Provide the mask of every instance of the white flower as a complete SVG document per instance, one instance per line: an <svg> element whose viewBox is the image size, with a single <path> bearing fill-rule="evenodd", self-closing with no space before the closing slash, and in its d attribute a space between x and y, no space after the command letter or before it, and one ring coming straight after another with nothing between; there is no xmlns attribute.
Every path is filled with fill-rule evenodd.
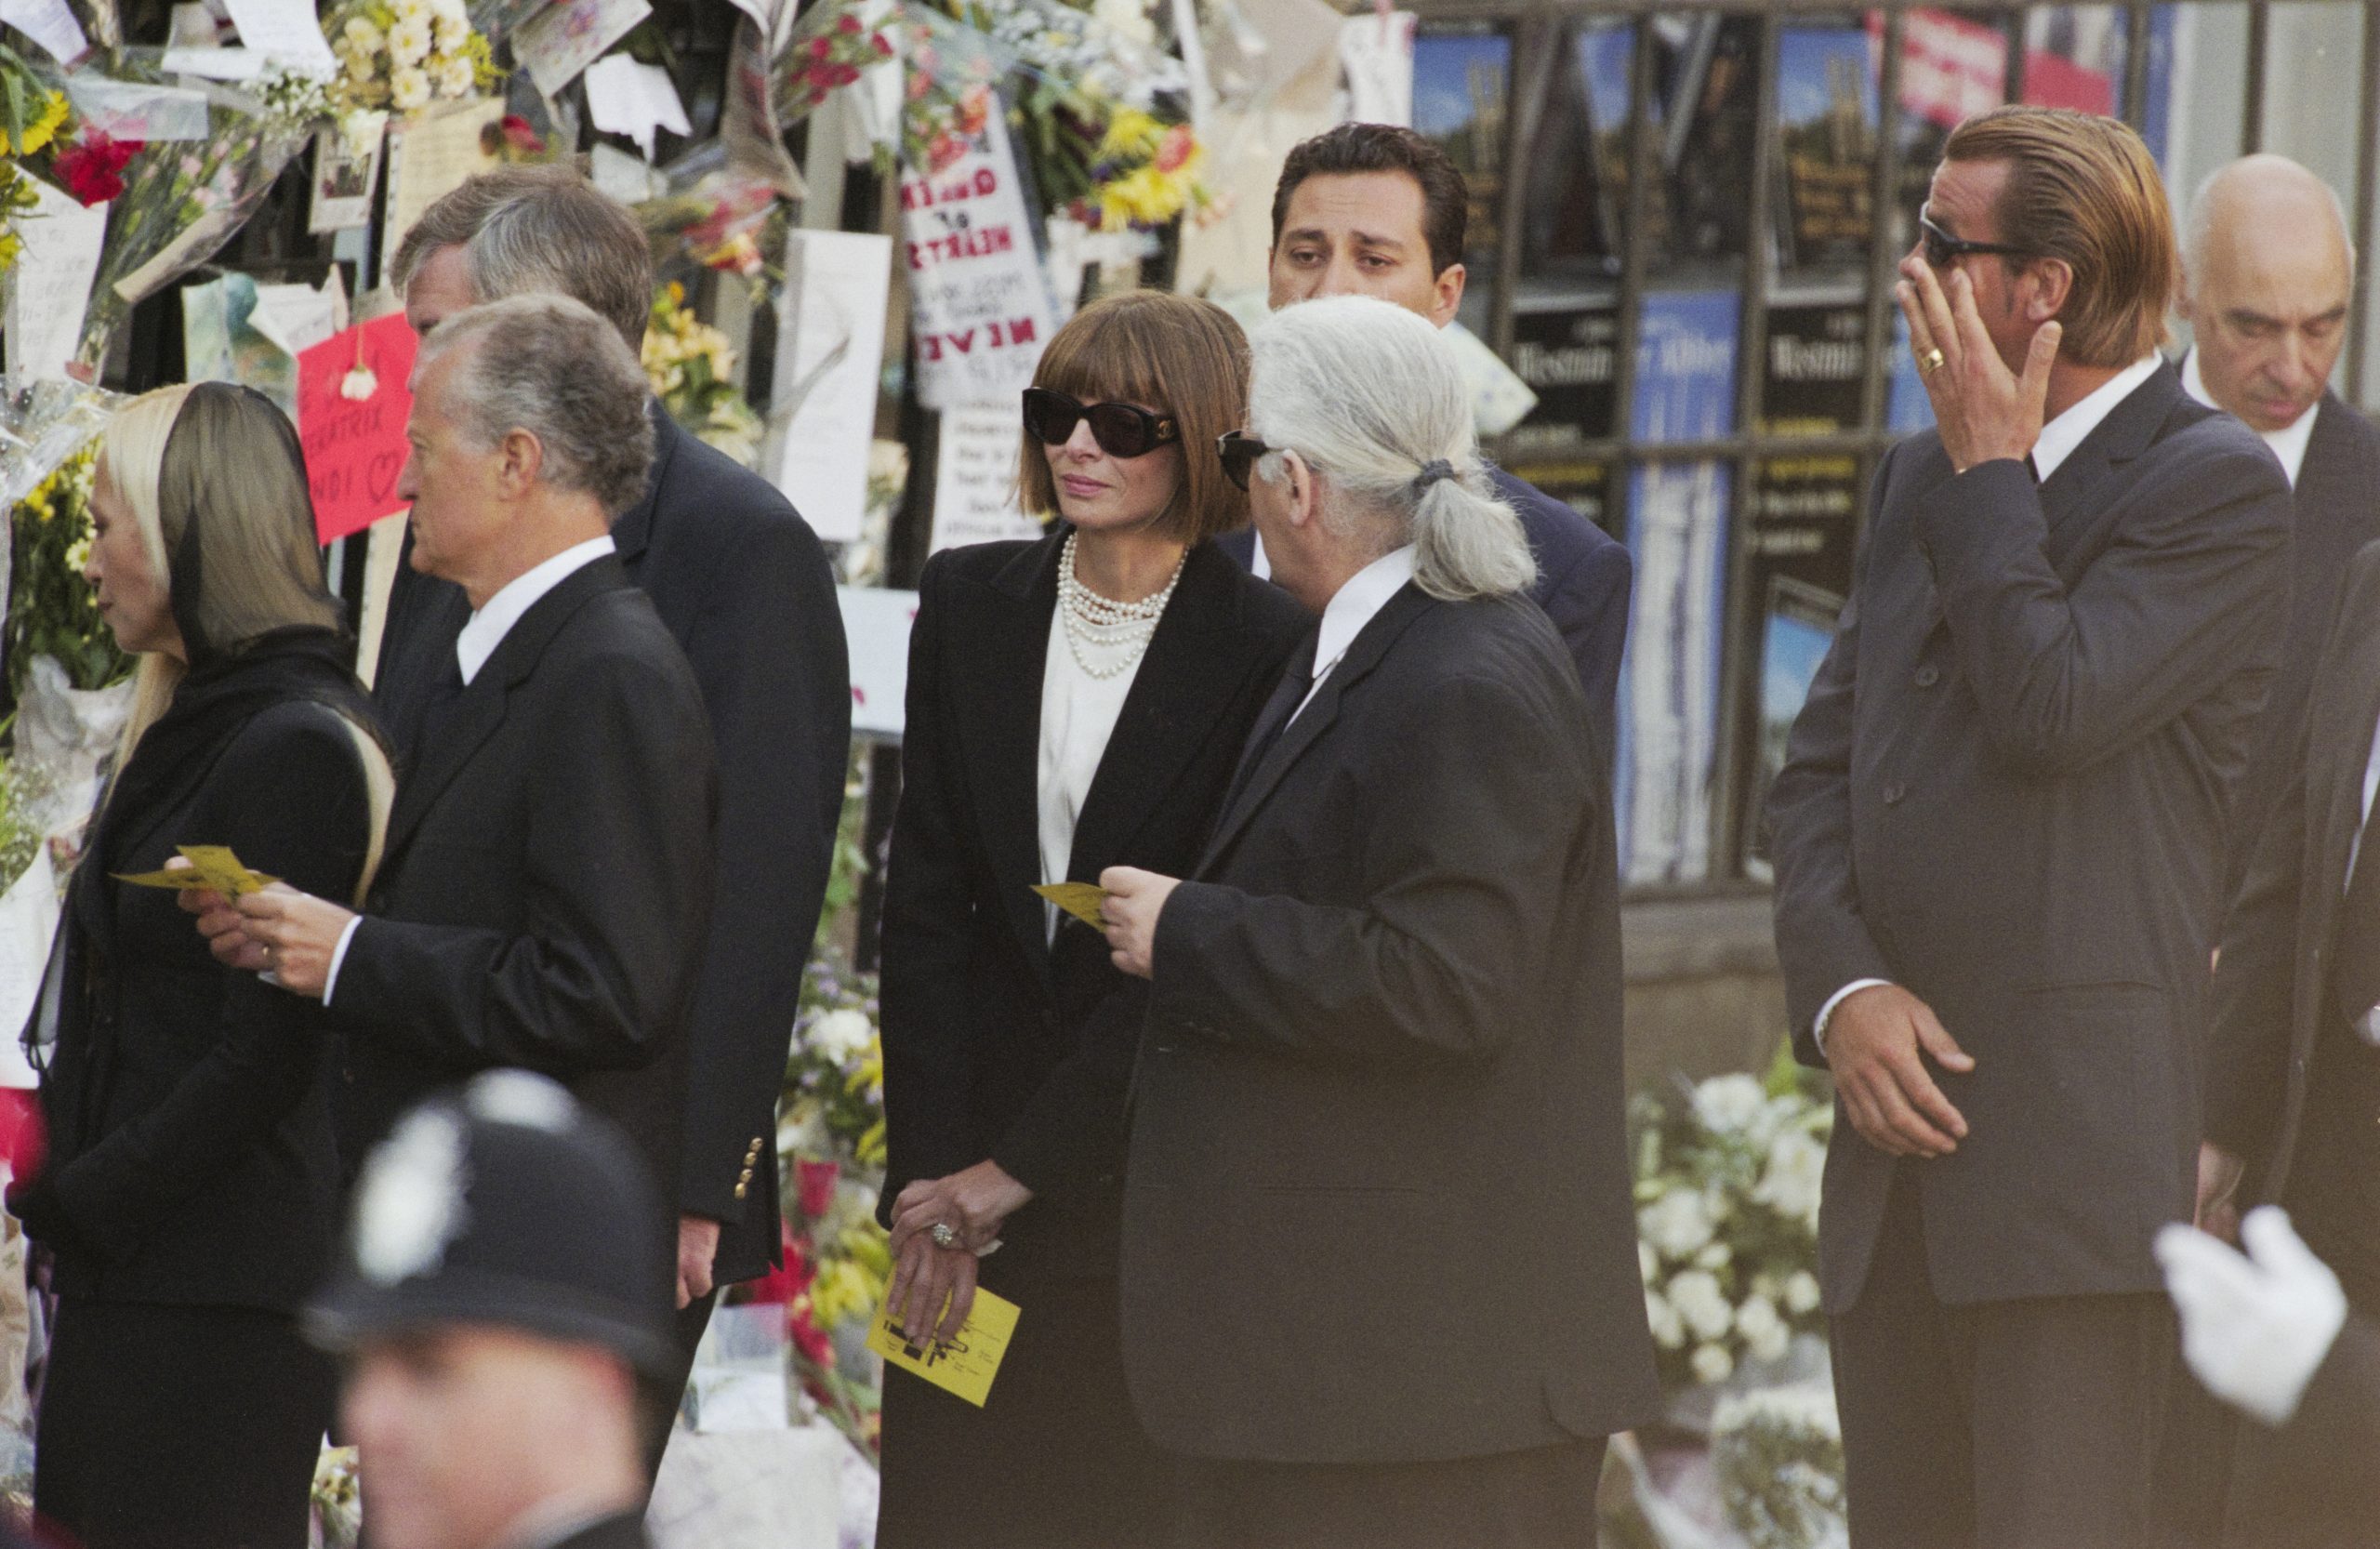
<svg viewBox="0 0 2380 1549"><path fill-rule="evenodd" d="M359 1190L354 1246L357 1267L366 1278L384 1288L437 1268L449 1243L462 1231L467 1217L463 1200L464 1134L460 1122L449 1108L430 1107L414 1111L367 1158Z"/></svg>
<svg viewBox="0 0 2380 1549"><path fill-rule="evenodd" d="M1703 1270L1689 1270L1672 1278L1666 1295L1699 1340L1714 1341L1726 1336L1733 1321L1734 1310L1715 1278Z"/></svg>
<svg viewBox="0 0 2380 1549"><path fill-rule="evenodd" d="M1697 1119L1706 1129L1717 1134L1730 1134L1750 1125L1766 1106L1766 1095L1758 1079L1749 1074L1736 1073L1705 1079L1693 1090L1692 1105Z"/></svg>
<svg viewBox="0 0 2380 1549"><path fill-rule="evenodd" d="M391 10L393 20L399 23L414 20L428 20L434 13L430 5L425 0L392 0Z"/></svg>
<svg viewBox="0 0 2380 1549"><path fill-rule="evenodd" d="M1700 1193L1678 1186L1638 1212L1639 1235L1668 1258L1684 1259L1695 1253L1712 1238L1712 1223Z"/></svg>
<svg viewBox="0 0 2380 1549"><path fill-rule="evenodd" d="M1733 1359L1725 1348L1715 1344L1703 1344L1697 1347L1690 1359L1691 1370L1698 1380L1705 1384L1715 1384L1725 1381L1734 1370Z"/></svg>
<svg viewBox="0 0 2380 1549"><path fill-rule="evenodd" d="M1770 1146L1764 1174L1752 1191L1752 1198L1790 1220L1802 1221L1815 1228L1822 1194L1826 1147L1805 1131L1794 1129L1778 1135Z"/></svg>
<svg viewBox="0 0 2380 1549"><path fill-rule="evenodd" d="M1773 1360L1784 1355L1790 1340L1790 1329L1778 1313L1773 1304L1765 1296L1754 1294L1746 1299L1735 1314L1735 1330L1745 1340L1749 1352L1757 1359Z"/></svg>
<svg viewBox="0 0 2380 1549"><path fill-rule="evenodd" d="M1641 1278L1646 1285L1650 1286L1657 1278L1660 1267L1659 1255L1647 1243L1640 1239L1638 1244Z"/></svg>
<svg viewBox="0 0 2380 1549"><path fill-rule="evenodd" d="M428 0L427 8L430 15L442 21L459 21L469 25L465 0Z"/></svg>
<svg viewBox="0 0 2380 1549"><path fill-rule="evenodd" d="M437 18L434 30L436 48L442 54L459 54L471 35L472 30L468 19L458 14L455 16L441 16Z"/></svg>
<svg viewBox="0 0 2380 1549"><path fill-rule="evenodd" d="M1786 1308L1795 1316L1805 1316L1817 1308L1821 1301L1821 1291L1816 1278L1807 1270L1796 1272L1785 1284L1782 1294Z"/></svg>
<svg viewBox="0 0 2380 1549"><path fill-rule="evenodd" d="M389 31L388 47L393 62L400 67L418 65L427 58L432 44L432 26L425 16L399 20Z"/></svg>
<svg viewBox="0 0 2380 1549"><path fill-rule="evenodd" d="M842 1008L823 1014L811 1027L808 1040L812 1048L826 1057L839 1064L862 1055L867 1051L875 1036L874 1026L865 1012L854 1008Z"/></svg>
<svg viewBox="0 0 2380 1549"><path fill-rule="evenodd" d="M1683 1346L1686 1335L1683 1321L1674 1306L1657 1291L1648 1289L1646 1293L1647 1324L1655 1340L1664 1349L1675 1350Z"/></svg>
<svg viewBox="0 0 2380 1549"><path fill-rule="evenodd" d="M356 16L346 22L342 35L342 42L355 53L367 57L381 47L385 40L382 32L367 19Z"/></svg>
<svg viewBox="0 0 2380 1549"><path fill-rule="evenodd" d="M430 73L440 96L451 99L459 99L470 95L476 79L471 60L460 56L452 56L434 66Z"/></svg>
<svg viewBox="0 0 2380 1549"><path fill-rule="evenodd" d="M1155 32L1144 0L1093 0L1092 14L1098 20L1126 36L1144 45L1154 42Z"/></svg>
<svg viewBox="0 0 2380 1549"><path fill-rule="evenodd" d="M430 99L431 85L428 74L418 68L409 66L394 71L390 80L390 101L398 112L411 112L426 105Z"/></svg>
<svg viewBox="0 0 2380 1549"><path fill-rule="evenodd" d="M1697 1267L1714 1271L1727 1266L1732 1258L1732 1251L1726 1242L1713 1240L1695 1255L1693 1262Z"/></svg>

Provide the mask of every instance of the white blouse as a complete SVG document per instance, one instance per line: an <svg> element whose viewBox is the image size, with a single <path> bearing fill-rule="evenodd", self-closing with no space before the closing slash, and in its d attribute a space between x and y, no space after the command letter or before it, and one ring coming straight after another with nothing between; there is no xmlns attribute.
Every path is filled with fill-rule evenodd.
<svg viewBox="0 0 2380 1549"><path fill-rule="evenodd" d="M1076 632L1091 662L1104 667L1131 652L1135 659L1112 677L1097 678L1084 670L1069 642L1063 602L1052 612L1047 648L1041 706L1038 777L1038 834L1043 883L1066 881L1077 823L1124 703L1139 670L1142 648L1138 641L1120 648L1102 644L1097 632L1077 622ZM1045 933L1053 939L1061 914L1055 906L1045 903Z"/></svg>

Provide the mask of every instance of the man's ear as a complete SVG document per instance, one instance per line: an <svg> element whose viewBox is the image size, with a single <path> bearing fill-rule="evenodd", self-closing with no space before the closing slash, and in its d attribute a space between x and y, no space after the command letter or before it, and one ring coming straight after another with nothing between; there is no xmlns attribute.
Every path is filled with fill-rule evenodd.
<svg viewBox="0 0 2380 1549"><path fill-rule="evenodd" d="M1292 527L1303 527L1313 523L1318 512L1318 493L1314 471L1295 450L1281 453L1283 467L1289 481L1289 518Z"/></svg>
<svg viewBox="0 0 2380 1549"><path fill-rule="evenodd" d="M1443 327L1453 321L1458 314L1467 281L1467 269L1459 262L1449 265L1436 276L1431 320L1436 326Z"/></svg>
<svg viewBox="0 0 2380 1549"><path fill-rule="evenodd" d="M2032 283L2031 292L2025 304L2026 321L2037 326L2060 316L2071 296L2074 271L2066 259L2056 258L2042 258L2029 265L2028 274Z"/></svg>
<svg viewBox="0 0 2380 1549"><path fill-rule="evenodd" d="M516 427L506 434L498 446L501 460L498 470L499 486L506 499L516 501L523 497L535 483L542 469L543 450L535 434L525 429Z"/></svg>

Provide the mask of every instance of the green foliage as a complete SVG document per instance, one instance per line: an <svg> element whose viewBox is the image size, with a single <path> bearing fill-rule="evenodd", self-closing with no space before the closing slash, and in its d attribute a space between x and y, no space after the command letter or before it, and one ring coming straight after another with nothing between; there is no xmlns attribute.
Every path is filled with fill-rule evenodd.
<svg viewBox="0 0 2380 1549"><path fill-rule="evenodd" d="M95 592L82 575L91 538L89 505L97 445L73 457L14 509L11 520L12 565L4 649L11 694L20 697L33 656L47 654L61 663L73 688L87 690L107 686L129 670L131 663L97 611Z"/></svg>

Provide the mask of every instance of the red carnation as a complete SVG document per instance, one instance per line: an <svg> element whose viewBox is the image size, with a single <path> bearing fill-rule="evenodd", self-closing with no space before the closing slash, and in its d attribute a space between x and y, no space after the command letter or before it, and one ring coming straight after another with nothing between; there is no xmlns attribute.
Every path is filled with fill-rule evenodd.
<svg viewBox="0 0 2380 1549"><path fill-rule="evenodd" d="M840 1175L840 1165L834 1161L797 1160L796 1167L800 1209L805 1217L814 1220L825 1216L832 1206Z"/></svg>
<svg viewBox="0 0 2380 1549"><path fill-rule="evenodd" d="M545 143L524 118L516 114L507 114L500 120L500 128L505 139L515 151L529 154L542 154L546 148Z"/></svg>
<svg viewBox="0 0 2380 1549"><path fill-rule="evenodd" d="M894 52L894 45L880 32L872 35L870 41L872 47L880 57L891 58Z"/></svg>
<svg viewBox="0 0 2380 1549"><path fill-rule="evenodd" d="M86 126L82 135L55 156L53 165L56 175L64 182L69 192L86 207L114 199L125 192L121 174L132 157L143 149L144 141L115 139L98 128Z"/></svg>
<svg viewBox="0 0 2380 1549"><path fill-rule="evenodd" d="M863 30L863 25L857 17L847 14L839 19L837 25L838 31L846 34L856 34Z"/></svg>
<svg viewBox="0 0 2380 1549"><path fill-rule="evenodd" d="M822 36L812 41L808 50L811 57L815 60L826 60L832 51L832 39Z"/></svg>

